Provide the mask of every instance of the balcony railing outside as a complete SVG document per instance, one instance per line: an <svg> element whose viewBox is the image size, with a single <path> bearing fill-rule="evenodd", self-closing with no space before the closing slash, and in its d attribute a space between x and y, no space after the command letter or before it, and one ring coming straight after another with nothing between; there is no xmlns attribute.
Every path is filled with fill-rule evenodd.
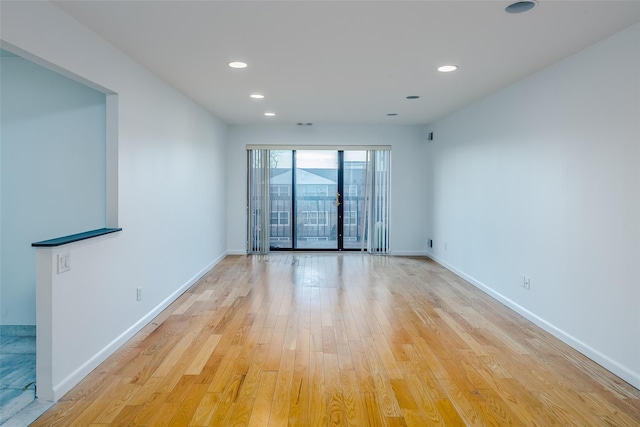
<svg viewBox="0 0 640 427"><path fill-rule="evenodd" d="M298 247L329 248L336 247L338 228L337 208L335 204L335 198L326 196L304 196L297 199L295 220L296 224L296 238L298 242ZM292 248L292 226L291 197L272 195L271 200L270 225L270 242L272 248ZM362 226L362 214L364 206L364 201L362 197L348 197L344 202L343 242L346 249L360 249L363 235Z"/></svg>

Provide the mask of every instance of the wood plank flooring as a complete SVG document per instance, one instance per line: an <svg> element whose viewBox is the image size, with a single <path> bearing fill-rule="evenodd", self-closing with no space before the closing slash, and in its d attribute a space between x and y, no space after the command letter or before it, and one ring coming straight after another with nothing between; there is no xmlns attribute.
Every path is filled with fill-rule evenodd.
<svg viewBox="0 0 640 427"><path fill-rule="evenodd" d="M430 260L419 258L383 257L354 254L321 254L289 253L264 256L229 256L33 424L37 426L321 426L640 426L640 393L639 391Z"/></svg>

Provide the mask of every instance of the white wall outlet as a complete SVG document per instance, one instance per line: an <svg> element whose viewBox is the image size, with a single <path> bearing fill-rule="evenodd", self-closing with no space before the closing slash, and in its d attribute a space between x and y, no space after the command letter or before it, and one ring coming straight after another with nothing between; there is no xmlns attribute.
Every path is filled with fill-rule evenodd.
<svg viewBox="0 0 640 427"><path fill-rule="evenodd" d="M524 284L524 288L528 290L530 290L530 277L525 277Z"/></svg>
<svg viewBox="0 0 640 427"><path fill-rule="evenodd" d="M140 287L139 286L136 290L136 295L137 301L141 301L142 299L142 288Z"/></svg>
<svg viewBox="0 0 640 427"><path fill-rule="evenodd" d="M63 252L65 253L61 253L57 254L57 274L61 274L70 270L70 253L68 252Z"/></svg>

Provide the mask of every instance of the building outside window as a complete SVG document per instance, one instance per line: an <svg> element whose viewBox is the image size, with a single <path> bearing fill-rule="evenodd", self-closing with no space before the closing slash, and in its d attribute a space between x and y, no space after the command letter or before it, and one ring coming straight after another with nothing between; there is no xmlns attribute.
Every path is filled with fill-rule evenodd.
<svg viewBox="0 0 640 427"><path fill-rule="evenodd" d="M270 214L270 224L273 225L289 225L289 220L290 216L288 211L272 211Z"/></svg>
<svg viewBox="0 0 640 427"><path fill-rule="evenodd" d="M328 226L328 218L329 216L327 212L323 211L301 211L300 213L302 218L301 218L303 226Z"/></svg>
<svg viewBox="0 0 640 427"><path fill-rule="evenodd" d="M290 186L286 185L271 185L270 188L270 195L273 196L289 196L290 194Z"/></svg>

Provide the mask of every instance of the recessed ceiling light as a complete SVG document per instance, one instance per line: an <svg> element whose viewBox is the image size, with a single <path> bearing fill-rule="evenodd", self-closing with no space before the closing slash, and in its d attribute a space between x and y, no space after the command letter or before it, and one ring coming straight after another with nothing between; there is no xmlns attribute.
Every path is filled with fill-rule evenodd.
<svg viewBox="0 0 640 427"><path fill-rule="evenodd" d="M228 62L229 67L238 69L245 68L247 67L247 63L238 61Z"/></svg>
<svg viewBox="0 0 640 427"><path fill-rule="evenodd" d="M458 69L458 66L454 65L445 65L437 68L438 71L441 72L445 73L454 71Z"/></svg>
<svg viewBox="0 0 640 427"><path fill-rule="evenodd" d="M265 96L261 94L253 93L255 94L251 94L250 97L256 99L261 99L265 98Z"/></svg>
<svg viewBox="0 0 640 427"><path fill-rule="evenodd" d="M271 112L265 112L264 115L270 117L275 116L275 113Z"/></svg>
<svg viewBox="0 0 640 427"><path fill-rule="evenodd" d="M387 116L396 116L399 114L395 113L387 113Z"/></svg>
<svg viewBox="0 0 640 427"><path fill-rule="evenodd" d="M519 1L509 5L505 8L505 12L512 14L516 14L525 12L530 10L536 6L536 1Z"/></svg>
<svg viewBox="0 0 640 427"><path fill-rule="evenodd" d="M421 96L413 95L411 96L407 96L406 99L419 99L420 97Z"/></svg>

